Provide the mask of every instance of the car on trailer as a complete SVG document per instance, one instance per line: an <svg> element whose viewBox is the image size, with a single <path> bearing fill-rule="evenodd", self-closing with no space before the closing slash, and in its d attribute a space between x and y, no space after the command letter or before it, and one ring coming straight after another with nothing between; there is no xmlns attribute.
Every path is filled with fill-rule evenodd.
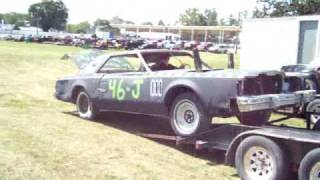
<svg viewBox="0 0 320 180"><path fill-rule="evenodd" d="M236 116L242 124L259 126L267 123L273 110L284 106L298 106L310 102L316 93L312 90L308 90L289 92L283 92L283 73L276 71L247 71L230 69L226 70L215 69L202 61L197 50L194 50L193 54L187 51L169 50L137 50L106 54L95 53L79 56L74 60L81 70L78 75L66 77L57 80L55 95L57 99L75 104L80 117L87 119L94 119L101 111L113 111L144 114L164 117L169 120L175 134L181 136L190 136L201 133L209 128L212 122L212 117L227 117Z"/></svg>

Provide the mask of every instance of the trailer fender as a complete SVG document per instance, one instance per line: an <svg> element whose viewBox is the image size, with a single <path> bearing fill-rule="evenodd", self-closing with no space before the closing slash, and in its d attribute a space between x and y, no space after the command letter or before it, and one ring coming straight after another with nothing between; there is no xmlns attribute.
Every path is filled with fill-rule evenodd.
<svg viewBox="0 0 320 180"><path fill-rule="evenodd" d="M242 141L246 138L251 135L255 135L256 134L248 133L242 133L240 134L233 139L231 143L230 143L225 156L225 164L230 166L234 166L235 164L235 155L237 148Z"/></svg>

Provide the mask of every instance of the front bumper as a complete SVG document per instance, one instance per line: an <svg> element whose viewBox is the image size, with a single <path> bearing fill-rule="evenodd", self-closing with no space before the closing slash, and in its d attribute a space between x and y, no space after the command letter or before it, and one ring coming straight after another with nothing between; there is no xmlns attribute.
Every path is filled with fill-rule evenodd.
<svg viewBox="0 0 320 180"><path fill-rule="evenodd" d="M64 94L60 94L56 92L54 95L55 98L62 101L72 103L72 99L68 96L67 96Z"/></svg>
<svg viewBox="0 0 320 180"><path fill-rule="evenodd" d="M283 94L271 94L252 96L241 96L236 98L237 105L240 112L248 112L252 111L276 109L283 106L299 106L309 102L313 100L316 96L316 91L314 90L305 90L301 91L297 91L293 93Z"/></svg>

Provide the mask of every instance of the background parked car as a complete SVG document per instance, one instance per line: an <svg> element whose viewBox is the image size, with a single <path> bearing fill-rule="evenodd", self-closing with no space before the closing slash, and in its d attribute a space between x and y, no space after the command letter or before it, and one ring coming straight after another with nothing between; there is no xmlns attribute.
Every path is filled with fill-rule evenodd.
<svg viewBox="0 0 320 180"><path fill-rule="evenodd" d="M213 43L207 42L204 42L200 43L197 47L197 49L200 51L208 51L209 48L213 46Z"/></svg>
<svg viewBox="0 0 320 180"><path fill-rule="evenodd" d="M225 53L223 54L230 53L235 53L236 51L236 46L232 44L218 44L216 45L215 45L211 47L208 48L208 51L214 53Z"/></svg>

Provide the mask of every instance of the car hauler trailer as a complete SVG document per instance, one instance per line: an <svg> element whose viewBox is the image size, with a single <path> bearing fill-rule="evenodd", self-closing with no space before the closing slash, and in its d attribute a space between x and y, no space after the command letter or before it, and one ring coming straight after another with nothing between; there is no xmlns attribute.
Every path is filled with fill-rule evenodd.
<svg viewBox="0 0 320 180"><path fill-rule="evenodd" d="M320 112L308 112L305 128L297 128L280 125L282 126L273 125L275 123L292 118L290 116L272 121L266 126L249 126L238 124L215 124L207 131L191 137L187 137L171 136L155 134L140 134L144 137L155 139L172 141L179 145L193 145L196 150L220 150L225 151L225 164L235 166L241 179L246 180L257 180L261 179L280 180L284 180L298 172L299 180L316 180L320 178L320 128L319 130L320 120L312 129L312 123L310 119L311 115L320 115Z"/></svg>

